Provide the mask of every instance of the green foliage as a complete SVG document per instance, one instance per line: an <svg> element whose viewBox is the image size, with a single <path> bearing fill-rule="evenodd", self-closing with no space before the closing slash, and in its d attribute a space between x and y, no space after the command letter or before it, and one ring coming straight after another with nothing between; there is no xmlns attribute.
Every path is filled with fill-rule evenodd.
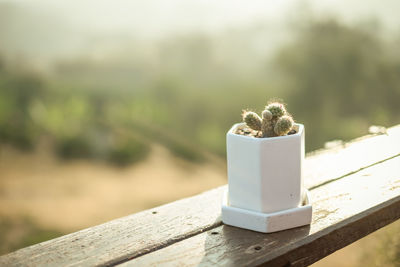
<svg viewBox="0 0 400 267"><path fill-rule="evenodd" d="M276 95L286 99L298 121L306 125L307 133L306 151L321 147L325 141L342 138L346 140L365 134L369 124L389 126L398 123L400 113L397 102L400 97L400 55L397 51L396 35L383 40L378 30L372 31L366 27L350 26L331 19L298 23L305 26L294 29L293 39L276 51L272 61L264 54L254 54L251 41L242 36L249 36L245 29L233 34L222 35L217 43L212 36L191 34L154 43L154 57L146 57L146 53L138 55L134 50L100 61L87 57L54 62L52 75L44 76L18 68L14 68L0 56L0 143L7 143L22 148L34 148L42 135L53 142L58 155L67 158L81 157L110 160L121 157L132 158L122 144L113 142L121 130L134 135L136 141L147 147L152 143L162 144L179 157L201 162L209 152L225 156L225 130L240 119L236 111L243 106L263 106L263 99ZM262 118L273 123L262 123L261 128L271 136L277 135L272 124L278 122L276 118L269 119L269 113L263 111ZM144 150L126 145L140 155L137 159L145 158ZM268 111L272 114L285 113L273 104ZM247 48L246 56L241 56L237 51L242 51ZM125 135L123 141L131 138ZM241 45L235 46L240 39Z"/></svg>
<svg viewBox="0 0 400 267"><path fill-rule="evenodd" d="M296 37L293 42L283 47L275 59L275 66L283 78L281 83L284 90L288 92L286 99L297 119L306 125L307 133L307 149L311 150L321 147L325 141L338 138L347 139L365 134L369 124L377 124L388 126L399 123L400 112L397 101L400 97L400 77L398 73L400 62L399 54L395 50L397 46L396 42L388 42L381 39L379 30L360 27L349 26L332 19L309 21L301 28L296 28Z"/></svg>
<svg viewBox="0 0 400 267"><path fill-rule="evenodd" d="M65 234L60 231L42 228L40 227L34 227L21 239L19 244L17 244L17 248L23 248L42 242L64 235Z"/></svg>
<svg viewBox="0 0 400 267"><path fill-rule="evenodd" d="M204 155L201 154L203 153L200 153L194 148L192 146L180 143L167 143L167 147L174 155L187 160L194 162L202 162L205 160Z"/></svg>
<svg viewBox="0 0 400 267"><path fill-rule="evenodd" d="M89 158L93 156L93 149L91 148L89 140L83 136L76 136L72 137L66 137L61 139L57 142L56 143L56 149L57 155L61 157L66 159L81 158Z"/></svg>
<svg viewBox="0 0 400 267"><path fill-rule="evenodd" d="M131 139L122 140L118 140L117 144L113 146L109 154L109 161L119 166L126 166L141 160L146 157L149 151L149 147L144 143L131 138Z"/></svg>
<svg viewBox="0 0 400 267"><path fill-rule="evenodd" d="M55 238L65 234L60 231L52 229L45 229L37 225L32 219L28 218L11 218L0 217L0 255L12 252L12 251Z"/></svg>
<svg viewBox="0 0 400 267"><path fill-rule="evenodd" d="M38 129L37 129L29 115L29 109L34 101L43 97L45 93L45 89L42 80L32 73L20 72L12 72L3 67L4 68L0 68L0 143L8 143L22 149L31 149L36 141Z"/></svg>

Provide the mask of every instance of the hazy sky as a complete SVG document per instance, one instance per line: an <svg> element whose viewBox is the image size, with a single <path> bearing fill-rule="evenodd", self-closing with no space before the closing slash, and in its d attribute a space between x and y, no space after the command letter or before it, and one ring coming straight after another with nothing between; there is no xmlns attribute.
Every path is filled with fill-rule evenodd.
<svg viewBox="0 0 400 267"><path fill-rule="evenodd" d="M332 13L339 14L343 19L352 21L365 17L379 17L385 24L399 24L400 20L398 13L400 6L400 1L394 0L379 1L371 0L312 0L308 1L300 0L255 0L251 1L239 0L140 0L133 1L129 0L35 0L15 0L7 2L18 3L22 6L65 19L68 23L86 30L97 32L130 32L142 37L152 37L175 32L183 32L195 29L199 31L214 31L230 27L241 26L259 21L275 22L284 20L299 11L299 7L306 6L317 14L324 13Z"/></svg>
<svg viewBox="0 0 400 267"><path fill-rule="evenodd" d="M284 35L285 27L290 20L303 13L324 17L328 15L333 15L346 22L353 23L376 17L384 27L398 32L400 23L400 17L397 12L400 8L400 1L396 0L377 1L373 0L254 0L250 1L236 0L107 0L0 0L0 52L10 55L15 54L34 57L40 60L50 59L55 57L73 55L77 53L86 53L96 47L118 47L122 44L126 45L133 40L150 40L193 32L202 32L208 34L218 34L229 29L243 29L259 24L269 26L267 34L271 45ZM253 33L245 38L255 38Z"/></svg>

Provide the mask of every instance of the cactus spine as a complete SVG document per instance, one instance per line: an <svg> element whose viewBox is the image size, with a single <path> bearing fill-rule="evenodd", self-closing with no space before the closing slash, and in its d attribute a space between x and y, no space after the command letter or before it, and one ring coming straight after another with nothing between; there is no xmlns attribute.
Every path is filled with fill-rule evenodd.
<svg viewBox="0 0 400 267"><path fill-rule="evenodd" d="M287 112L284 105L278 102L272 102L266 106L262 114L261 119L256 113L249 111L244 111L242 115L243 119L247 126L254 130L262 132L262 137L269 137L280 136L285 135L292 129L294 122L291 116Z"/></svg>
<svg viewBox="0 0 400 267"><path fill-rule="evenodd" d="M290 131L293 126L294 123L292 117L288 116L289 115L285 115L281 117L280 117L276 123L274 127L274 132L279 136L285 135Z"/></svg>
<svg viewBox="0 0 400 267"><path fill-rule="evenodd" d="M247 111L243 111L243 120L246 124L249 127L254 130L260 131L261 130L262 122L261 118L255 112Z"/></svg>

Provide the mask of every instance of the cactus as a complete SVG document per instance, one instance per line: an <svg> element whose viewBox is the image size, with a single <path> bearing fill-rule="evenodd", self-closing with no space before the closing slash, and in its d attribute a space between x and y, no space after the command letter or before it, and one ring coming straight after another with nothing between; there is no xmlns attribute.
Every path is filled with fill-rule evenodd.
<svg viewBox="0 0 400 267"><path fill-rule="evenodd" d="M254 112L248 111L243 111L243 120L246 124L249 127L254 130L260 131L261 129L262 121L260 117Z"/></svg>
<svg viewBox="0 0 400 267"><path fill-rule="evenodd" d="M279 136L286 135L292 128L294 123L292 117L287 115L283 115L285 116L280 117L276 123L274 127L274 132Z"/></svg>
<svg viewBox="0 0 400 267"><path fill-rule="evenodd" d="M243 116L243 120L249 128L257 131L261 131L261 137L272 137L285 135L289 133L293 126L294 122L291 116L288 114L284 105L278 102L272 102L266 106L262 114L261 119L256 113L249 111L244 111L242 115Z"/></svg>
<svg viewBox="0 0 400 267"><path fill-rule="evenodd" d="M283 104L282 104L278 102L273 102L266 106L266 110L268 110L272 113L273 117L278 118L286 114L286 110Z"/></svg>

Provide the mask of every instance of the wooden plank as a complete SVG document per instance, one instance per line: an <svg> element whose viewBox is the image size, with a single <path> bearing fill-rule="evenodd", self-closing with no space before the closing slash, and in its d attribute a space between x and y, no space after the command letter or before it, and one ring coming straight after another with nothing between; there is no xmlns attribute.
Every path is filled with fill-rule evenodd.
<svg viewBox="0 0 400 267"><path fill-rule="evenodd" d="M32 266L51 265L55 266L74 265L111 265L131 257L135 257L163 247L187 237L207 230L221 224L218 218L220 213L220 203L214 199L221 199L221 189L217 188L196 196L180 200L166 205L112 221L106 223L22 249L4 256L0 257L0 266L15 266L22 265ZM205 209L209 215L204 216Z"/></svg>
<svg viewBox="0 0 400 267"><path fill-rule="evenodd" d="M119 219L29 247L4 256L0 257L0 265L56 265L111 265L146 254L221 225L220 217L220 202L223 186L202 194ZM385 160L393 155L393 143L388 142L385 136L372 137L373 142L362 140L363 145L353 144L338 150L320 153L307 158L305 165L306 181L307 186L317 186L326 181L331 181L363 168L372 164L374 160ZM371 142L376 150L377 158L365 157L353 164L349 164L350 160L357 157L360 151L366 151ZM400 137L400 126L388 130L391 140L396 136ZM334 152L334 156L329 155Z"/></svg>
<svg viewBox="0 0 400 267"><path fill-rule="evenodd" d="M307 188L311 188L332 180L336 179L353 172L399 155L400 151L400 125L387 129L387 134L381 135L361 137L352 141L333 148L314 152L309 154L304 164L305 185Z"/></svg>
<svg viewBox="0 0 400 267"><path fill-rule="evenodd" d="M254 266L258 265L275 266L306 266L382 227L400 218L400 156L344 178L322 186L311 191L313 202L313 220L311 226L302 227L270 234L263 234L224 225L184 240L162 249L135 259L120 265L121 267L134 266L162 266L166 265L181 266Z"/></svg>

